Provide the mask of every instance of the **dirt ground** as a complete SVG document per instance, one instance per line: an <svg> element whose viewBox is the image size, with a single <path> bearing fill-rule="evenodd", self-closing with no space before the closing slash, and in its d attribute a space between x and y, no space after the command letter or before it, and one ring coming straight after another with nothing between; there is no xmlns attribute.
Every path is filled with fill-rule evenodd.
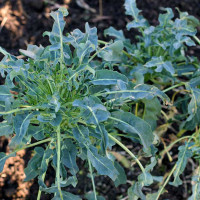
<svg viewBox="0 0 200 200"><path fill-rule="evenodd" d="M127 22L131 19L124 15L124 1L120 0L103 0L102 16L99 15L99 0L84 0L90 6L90 10L79 7L75 0L56 0L58 1L48 0L44 1L40 0L0 0L0 46L4 48L9 52L18 55L18 50L26 48L27 44L46 45L48 44L47 37L42 37L42 33L51 29L53 22L49 14L51 10L55 10L61 6L65 6L69 11L69 15L66 19L66 23L67 23L65 31L69 32L77 28L83 31L84 29L85 22L89 22L90 26L96 26L98 30L99 39L105 39L103 35L103 30L113 25L115 28L124 30L126 36L134 40L136 32L132 30L129 32L125 29ZM4 170L0 175L0 200L36 200L38 186L36 180L26 183L22 182L25 176L23 171L31 156L31 150L27 151L22 151L17 154L17 157L8 159L4 168ZM182 11L186 11L191 14L200 19L200 0L138 0L138 7L142 10L145 17L150 20L150 23L156 25L158 22L157 18L161 7L171 7L177 15L176 6ZM102 177L97 177L95 180L97 185L97 189L101 195L106 196L106 199L115 200L120 196L125 198L127 189L130 185L128 184L115 188L113 183L108 178ZM169 186L167 187L168 193L163 195L161 199L180 200L188 199L190 189L185 179L185 184L177 188ZM78 177L79 181L77 188L69 188L70 191L81 195L86 191L92 190L91 183L83 169L83 173ZM9 152L8 141L5 137L0 137L0 151ZM129 181L136 178L139 172L140 171L136 168L126 169ZM169 164L167 160L163 159L163 171L168 171L174 163ZM47 173L47 177L52 177L47 180L49 186L53 179L54 173L53 169L49 169ZM191 173L191 167L189 166L186 170L184 177L188 177ZM133 151L138 151L137 147L133 147L133 145L129 144L130 149ZM50 196L42 196L42 200L47 200L51 199ZM153 188L146 188L146 191L155 192ZM84 166L83 162L79 161L80 165ZM199 48L195 50L199 53ZM162 172L158 171L156 175Z"/></svg>

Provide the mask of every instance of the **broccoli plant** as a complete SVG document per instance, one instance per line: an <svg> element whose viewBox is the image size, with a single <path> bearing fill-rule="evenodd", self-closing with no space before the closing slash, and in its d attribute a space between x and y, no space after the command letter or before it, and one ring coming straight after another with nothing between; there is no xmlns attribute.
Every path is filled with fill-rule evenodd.
<svg viewBox="0 0 200 200"><path fill-rule="evenodd" d="M126 14L134 18L127 26L128 30L134 28L140 31L134 43L125 37L123 33L111 27L105 31L105 35L115 37L114 41L107 42L98 40L96 28L92 28L86 23L84 33L77 29L70 33L64 35L65 19L69 12L63 8L51 13L54 21L52 32L44 32L44 36L49 38L50 45L46 47L33 45L28 45L27 50L20 50L23 59L12 55L0 47L0 52L5 55L0 64L1 76L5 78L5 84L0 86L0 114L3 120L0 124L0 136L4 135L12 138L10 144L12 152L8 154L0 153L0 171L2 171L7 158L15 156L19 150L35 147L34 154L25 170L26 177L25 182L37 177L39 186L37 200L41 199L41 193L49 193L54 195L53 200L80 199L84 198L93 200L104 199L96 189L94 178L97 174L110 177L116 186L126 183L126 173L110 151L116 145L123 149L139 166L141 173L128 190L129 199L147 199L158 200L163 193L167 183L177 187L182 184L181 176L187 164L187 159L192 158L198 163L200 162L199 144L200 105L200 75L199 60L195 57L188 54L188 48L200 42L196 35L196 28L199 24L197 19L185 12L179 12L179 18L175 19L171 8L163 9L165 13L159 16L159 25L153 26L142 16L134 0L125 0ZM174 145L184 140L186 142L179 146L178 158L168 176L162 180L150 173L166 153L170 161L172 161L169 151ZM89 171L93 192L82 196L67 192L65 188L71 185L75 188L78 182L77 175L83 166L77 164L77 159L83 160ZM161 114L165 117L162 125L177 131L177 139L165 147L163 151L157 151L156 145L159 138L157 121ZM141 145L142 155L147 158L145 164L123 144L124 137L132 143ZM194 183L190 200L199 200L199 169L195 169L193 179ZM49 188L45 183L46 172L51 165L55 171L55 182ZM163 183L156 193L149 194L145 193L143 188L159 181Z"/></svg>
<svg viewBox="0 0 200 200"><path fill-rule="evenodd" d="M117 186L122 183L126 183L126 176L124 170L109 152L115 144L124 149L137 163L142 171L139 177L139 187L152 183L153 179L150 173L156 161L155 157L154 135L149 124L139 117L135 116L127 106L131 108L131 103L138 100L151 100L157 98L165 103L169 101L167 95L154 86L146 84L136 84L132 82L124 75L106 66L96 58L107 46L99 48L96 28L92 28L86 23L84 33L77 29L68 35L63 34L65 23L63 17L68 16L68 10L61 8L55 12L51 12L54 22L52 32L45 32L44 36L49 37L50 45L46 47L33 45L28 45L27 50L20 50L26 59L20 59L1 48L0 50L4 57L0 63L1 76L5 78L5 84L0 86L0 114L4 120L0 123L0 136L4 135L11 138L10 146L13 150L10 154L0 153L0 172L7 158L15 156L19 150L35 147L34 154L25 170L26 177L25 182L38 177L39 190L37 198L39 200L42 192L54 194L54 200L82 199L78 196L65 191L64 188L70 185L76 188L77 180L77 174L81 167L76 164L77 157L87 162L94 191L86 198L99 200L95 186L93 171L101 175L105 175L111 178ZM122 137L130 138L130 142L138 143L142 145L145 156L152 158L147 166L143 166L137 157L121 141ZM48 188L45 183L46 172L50 164L55 170L55 183ZM108 54L110 58L116 56Z"/></svg>
<svg viewBox="0 0 200 200"><path fill-rule="evenodd" d="M188 49L193 46L200 45L200 41L196 35L197 31L197 27L200 23L195 17L191 16L186 12L182 12L177 9L179 14L179 18L174 19L174 15L171 8L163 8L164 14L160 14L158 19L159 23L157 26L153 26L142 16L141 11L137 7L136 0L125 0L125 6L126 14L134 18L127 25L128 30L136 29L140 33L133 39L129 39L125 38L123 31L111 27L105 30L104 34L115 39L109 42L100 41L101 44L107 44L107 47L99 55L110 68L117 67L119 71L127 76L129 80L136 84L143 84L147 83L158 87L162 92L167 93L171 100L169 107L162 106L156 97L150 100L144 99L136 100L133 104L135 113L151 125L152 130L156 133L158 128L157 121L158 116L163 115L166 122L161 125L176 131L177 131L177 139L168 146L162 151L158 155L162 157L167 153L170 161L172 161L169 151L175 144L181 141L186 140L185 144L179 147L178 159L167 179L163 180L163 184L157 193L152 194L147 197L141 192L143 184L139 183L135 183L129 190L130 199L154 199L158 200L163 192L166 185L170 180L171 176L174 175L174 180L170 184L176 186L182 185L182 181L180 177L186 166L188 159L194 157L198 167L200 161L199 156L200 133L199 129L200 119L200 64L198 58L189 54ZM195 183L193 189L193 194L189 199L200 199L199 186L199 176L197 171L194 175Z"/></svg>

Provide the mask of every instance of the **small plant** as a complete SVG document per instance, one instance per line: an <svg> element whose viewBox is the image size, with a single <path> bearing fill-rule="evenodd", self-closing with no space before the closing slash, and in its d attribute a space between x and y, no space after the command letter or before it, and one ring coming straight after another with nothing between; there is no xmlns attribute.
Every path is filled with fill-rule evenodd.
<svg viewBox="0 0 200 200"><path fill-rule="evenodd" d="M195 28L199 23L195 18L179 11L181 17L173 21L173 13L171 9L165 9L166 13L159 16L159 25L155 27L149 25L147 21L140 13L134 0L125 0L126 14L133 16L134 20L127 25L128 29L137 28L141 34L137 37L138 41L135 45L125 38L122 31L117 31L112 27L106 30L104 34L117 38L113 41L107 42L98 40L96 28L92 28L86 23L84 33L77 29L68 35L63 35L65 23L63 17L68 16L68 11L63 8L51 13L54 20L52 31L43 34L49 37L50 45L46 47L41 46L29 45L27 50L19 50L27 59L19 59L1 48L0 51L5 55L0 64L1 75L5 78L5 84L0 86L0 114L3 118L0 127L0 135L13 136L10 145L13 149L11 154L0 153L0 172L7 158L15 156L19 150L35 147L34 154L25 170L26 176L25 181L38 177L39 190L37 200L39 200L42 192L54 194L54 200L82 199L78 196L65 191L65 187L71 185L76 188L79 168L76 163L78 157L87 163L94 192L86 194L83 198L95 200L104 198L98 195L95 187L94 170L100 175L105 175L111 178L116 186L126 183L126 176L124 170L109 151L116 144L126 151L141 169L141 173L128 191L129 199L149 199L158 200L173 173L175 179L170 184L177 186L182 184L180 177L186 166L188 158L192 157L199 163L200 87L199 59L187 55L187 47L195 44L194 40L198 42ZM159 179L150 173L156 165L158 160L167 153L170 160L169 150L177 143L184 139L187 141L179 147L178 160L167 178L161 181L162 185L156 193L146 195L142 190L144 186L148 186ZM165 125L170 128L176 123L179 138L169 145L161 152L157 152L155 145L158 139L157 132L157 120L161 113L166 119ZM143 152L142 156L148 158L145 167L140 161L123 143L123 138L128 138L131 143L141 144ZM50 165L55 169L55 183L48 188L45 184L46 171ZM194 182L193 193L190 200L199 198L199 175L194 175ZM174 112L178 113L168 116L168 112ZM181 97L176 99L176 95L182 93ZM171 99L165 93L169 95Z"/></svg>

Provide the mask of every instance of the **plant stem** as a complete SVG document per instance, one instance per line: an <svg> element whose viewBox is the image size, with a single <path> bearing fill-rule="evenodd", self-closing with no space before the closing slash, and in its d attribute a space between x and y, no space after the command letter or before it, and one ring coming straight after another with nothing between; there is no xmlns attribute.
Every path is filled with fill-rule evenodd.
<svg viewBox="0 0 200 200"><path fill-rule="evenodd" d="M135 116L138 116L138 109L139 105L140 104L136 103L135 110Z"/></svg>
<svg viewBox="0 0 200 200"><path fill-rule="evenodd" d="M192 136L185 136L181 138L180 138L173 142L163 150L160 154L160 156L164 156L162 155L164 154L170 150L174 145L182 140L190 138Z"/></svg>
<svg viewBox="0 0 200 200"><path fill-rule="evenodd" d="M104 46L104 47L100 49L97 51L96 50L96 54L95 52L88 61L89 64L97 55L99 53L107 47L108 46Z"/></svg>
<svg viewBox="0 0 200 200"><path fill-rule="evenodd" d="M168 177L165 181L161 188L158 192L158 194L155 200L159 200L159 198L162 193L162 192L164 189L166 185L169 181L171 177L177 166L177 164L175 164L173 168L168 176ZM187 137L189 138L189 139L187 143L187 149L188 147L189 142L195 137L192 135ZM194 135L196 133L195 131ZM181 138L179 139L184 139L182 138Z"/></svg>
<svg viewBox="0 0 200 200"><path fill-rule="evenodd" d="M135 160L144 174L145 174L145 170L143 166L136 156L123 144L118 140L114 137L112 135L108 134L109 137L115 142L123 149Z"/></svg>
<svg viewBox="0 0 200 200"><path fill-rule="evenodd" d="M57 128L57 164L56 175L57 185L61 200L64 200L63 197L60 185L60 167L61 151L61 137L60 128L60 124Z"/></svg>
<svg viewBox="0 0 200 200"><path fill-rule="evenodd" d="M193 72L187 72L180 74L184 76L185 75L191 75L195 73ZM175 75L175 77L180 75L176 74L173 74L174 77Z"/></svg>
<svg viewBox="0 0 200 200"><path fill-rule="evenodd" d="M160 54L160 52L162 48L161 48L159 45L158 50L156 53L156 56L157 58Z"/></svg>
<svg viewBox="0 0 200 200"><path fill-rule="evenodd" d="M39 187L37 198L37 200L40 200L42 191L41 191ZM45 177L46 175L46 171L45 171L42 176L42 181L44 182ZM49 163L49 159L47 159L46 161L47 167Z"/></svg>
<svg viewBox="0 0 200 200"><path fill-rule="evenodd" d="M63 35L60 25L59 15L57 12L57 19L59 31L60 39L60 46L61 44L60 49L60 63L61 77L61 82L63 79L63 75L64 67L63 69L64 57L63 42ZM60 89L60 86L59 87Z"/></svg>
<svg viewBox="0 0 200 200"><path fill-rule="evenodd" d="M200 41L198 37L197 36L193 36L193 37L200 46Z"/></svg>
<svg viewBox="0 0 200 200"><path fill-rule="evenodd" d="M98 40L99 45L100 44L104 44L105 45L109 43L102 40Z"/></svg>
<svg viewBox="0 0 200 200"><path fill-rule="evenodd" d="M1 112L0 113L2 115L12 114L13 113L22 111L33 110L34 109L35 110L40 108L38 107L32 106L28 106L30 107L20 108L14 109L9 111Z"/></svg>
<svg viewBox="0 0 200 200"><path fill-rule="evenodd" d="M32 147L37 146L37 145L45 143L51 141L52 138L49 138L42 140L38 142L32 143L34 144L27 145L18 149L17 149L13 152L17 153L18 151L26 149Z"/></svg>
<svg viewBox="0 0 200 200"><path fill-rule="evenodd" d="M168 116L166 114L162 109L161 112L162 114L166 120L167 122L169 120Z"/></svg>
<svg viewBox="0 0 200 200"><path fill-rule="evenodd" d="M89 169L92 182L93 189L95 200L97 200L96 189L93 175L91 163L89 159L88 158Z"/></svg>
<svg viewBox="0 0 200 200"><path fill-rule="evenodd" d="M175 165L168 176L168 177L165 181L161 188L158 192L158 194L155 200L159 200L159 198L163 191L166 185L169 181L169 180L171 177L177 166L178 165Z"/></svg>
<svg viewBox="0 0 200 200"><path fill-rule="evenodd" d="M180 86L185 85L184 81L183 83L182 81L181 83L174 85L162 91L165 93L170 90Z"/></svg>

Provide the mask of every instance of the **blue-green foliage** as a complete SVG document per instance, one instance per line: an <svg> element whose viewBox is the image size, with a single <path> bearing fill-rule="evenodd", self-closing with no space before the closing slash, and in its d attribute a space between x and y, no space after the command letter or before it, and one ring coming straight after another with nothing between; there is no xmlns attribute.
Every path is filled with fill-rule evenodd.
<svg viewBox="0 0 200 200"><path fill-rule="evenodd" d="M37 177L41 192L54 194L53 200L78 200L82 198L63 189L71 184L75 188L78 180L77 175L83 166L76 163L78 157L92 165L98 175L105 175L111 178L116 186L126 183L126 175L123 168L109 153L115 142L127 151L130 155L134 155L119 141L124 137L130 139L131 143L142 145L142 155L151 157L149 165L143 167L138 158L134 157L142 172L128 190L129 199L147 199L141 188L151 185L154 181L151 171L157 163L155 156L157 151L154 145L156 138L153 132L157 126L157 120L161 112L162 104L170 105L170 98L161 89L176 83L184 85L189 93L183 100L185 107L181 105L182 121L179 125L186 130L193 130L200 124L200 76L198 59L186 55L187 47L195 45L194 39L196 32L196 28L199 24L198 20L184 12L179 12L179 18L175 19L171 8L162 9L164 13L159 16L159 26L150 26L137 7L135 0L125 0L126 14L134 18L127 26L128 30L136 27L139 31L138 42L134 45L124 36L123 32L111 27L105 31L105 36L115 37L114 41L107 43L98 40L96 28L91 28L87 22L84 33L77 29L70 33L64 35L65 19L69 12L63 8L51 13L54 22L52 32L45 32L43 36L48 36L50 43L47 47L32 45L28 45L27 50L19 50L27 59L18 59L0 47L0 52L5 55L0 64L0 73L5 79L5 84L0 86L0 114L4 120L0 125L0 136L12 137L10 145L14 150L11 154L0 153L0 170L2 172L6 159L15 155L18 150L38 145L34 150L34 154L25 170L26 175L25 182ZM182 183L180 177L186 166L187 160L195 154L197 160L199 149L192 150L189 142L180 147L172 184L176 187ZM45 183L45 175L50 164L55 170L55 183L48 188ZM94 192L86 194L85 199L105 199L97 195L93 187ZM193 189L194 194L189 199L195 199L199 194L195 192L199 186L199 178L197 184ZM188 81L183 84L180 80L180 76L186 75ZM32 138L38 141L31 145ZM180 108L179 102L175 102L176 107ZM164 87L159 86L161 82ZM118 70L113 70L115 66Z"/></svg>
<svg viewBox="0 0 200 200"><path fill-rule="evenodd" d="M156 87L144 84L140 85L132 84L126 76L116 71L96 65L95 56L103 56L105 62L116 61L120 61L122 56L123 42L117 41L102 50L98 45L97 31L96 28L92 28L86 23L84 33L77 29L68 35L63 35L65 23L64 18L69 13L61 7L58 11L50 13L54 20L54 24L51 32L45 32L43 36L48 36L51 44L47 47L31 45L28 45L27 50L19 50L28 59L22 60L12 56L3 49L0 50L5 56L0 64L2 75L6 74L6 79L5 84L0 87L1 114L5 120L0 125L0 135L13 136L10 145L16 148L15 152L29 144L33 136L41 144L48 142L50 143L44 147L36 147L34 151L34 155L25 170L26 175L25 182L38 176L38 182L40 186L40 190L49 193L54 193L54 199L80 199L72 194L60 190L60 188L70 185L76 186L77 182L76 176L82 166L77 166L76 160L78 156L83 160L89 160L99 175L107 175L114 181L116 186L126 182L126 177L122 167L108 155L108 149L111 149L114 144L108 136L113 132L122 131L125 137L131 138L134 142L139 143L143 146L148 155L151 155L151 148L154 138L151 128L144 120L131 113L131 103L129 110L123 110L123 106L128 102L133 103L138 100L146 99L148 100L159 97L165 102L169 101L168 97ZM55 183L48 189L43 178L50 164L57 170L58 166L60 169L59 176L57 171ZM6 159L15 154L6 155L1 152L1 171ZM123 39L123 35L120 31L120 38ZM59 179L60 175L60 184L58 183Z"/></svg>

